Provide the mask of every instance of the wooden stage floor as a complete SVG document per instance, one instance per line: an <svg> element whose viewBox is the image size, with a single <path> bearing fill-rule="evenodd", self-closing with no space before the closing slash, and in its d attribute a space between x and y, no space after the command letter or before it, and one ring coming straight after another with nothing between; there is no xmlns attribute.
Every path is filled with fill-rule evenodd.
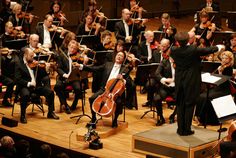
<svg viewBox="0 0 236 158"><path fill-rule="evenodd" d="M35 109L34 113L31 113L31 107L28 107L27 117L28 123L24 124L19 123L17 127L11 128L1 125L0 124L0 128L6 129L10 131L24 135L29 137L56 145L79 152L98 157L125 157L144 158L145 155L133 152L132 151L132 135L144 131L156 128L159 128L155 126L156 120L152 118L152 113L150 113L142 119L139 118L143 115L142 114L149 109L141 106L146 100L146 94L139 94L139 87L137 87L138 102L139 108L138 110L126 110L126 120L128 123L128 128L118 132L111 136L101 140L103 144L103 149L98 150L94 150L88 149L88 144L82 141L76 141L76 134L78 133L82 135L86 134L86 130L85 126L90 120L87 118L82 118L78 124L75 125L76 119L70 119L71 116L77 115L82 113L81 104L80 100L76 111L69 115L63 113L59 113L59 101L57 95L55 98L55 112L60 116L60 120L54 120L46 119L46 113L44 117L41 112L40 112ZM176 24L177 28L184 28L186 31L191 29L193 21L192 17L188 17L189 23L186 28L185 19L172 20L179 23ZM91 90L87 89L86 98L85 112L90 115L89 103L88 102L88 97L91 96ZM11 108L0 107L0 112L4 114L7 118L11 116ZM164 114L167 123L162 126L165 126L168 124L168 118L172 110L164 108ZM19 120L20 112L19 105L17 105L15 111L13 118ZM160 20L156 20L150 24L147 28L154 30L154 22L159 24ZM218 126L208 126L207 128L215 130L219 128ZM120 115L119 120L122 121L122 117ZM224 126L228 128L229 124L226 124ZM112 118L104 119L110 121ZM55 82L55 78L51 83ZM46 111L47 109L46 105L45 107ZM193 125L196 125L195 121ZM105 127L108 129L111 127Z"/></svg>

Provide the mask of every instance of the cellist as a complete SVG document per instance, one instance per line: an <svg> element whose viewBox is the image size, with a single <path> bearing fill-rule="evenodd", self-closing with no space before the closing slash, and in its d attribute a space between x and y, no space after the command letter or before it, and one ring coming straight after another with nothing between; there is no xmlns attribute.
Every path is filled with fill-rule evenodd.
<svg viewBox="0 0 236 158"><path fill-rule="evenodd" d="M121 79L125 78L126 82L129 82L130 78L131 79L127 74L124 76L121 74L120 74L123 70L124 72L125 67L123 64L124 61L126 57L126 54L123 52L118 52L115 58L115 61L113 62L106 62L104 65L98 66L89 67L84 65L82 66L81 64L82 69L86 71L91 71L102 72L102 77L103 75L102 81L101 88L89 98L91 112L92 114L92 118L91 122L94 123L96 123L97 119L96 118L96 113L93 111L92 106L94 101L97 97L105 92L105 86L107 82L111 79L116 78ZM113 118L114 118L112 124L112 128L116 128L118 126L117 122L118 116L122 113L123 105L121 105L125 102L122 102L123 96L123 94L121 97L117 97L116 101L115 99L116 105L115 114Z"/></svg>

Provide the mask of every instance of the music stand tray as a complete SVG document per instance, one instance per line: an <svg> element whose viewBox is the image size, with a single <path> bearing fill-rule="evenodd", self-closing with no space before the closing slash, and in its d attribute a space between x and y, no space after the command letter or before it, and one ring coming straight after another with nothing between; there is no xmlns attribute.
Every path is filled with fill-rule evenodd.
<svg viewBox="0 0 236 158"><path fill-rule="evenodd" d="M232 34L236 32L228 31L215 31L214 33L213 31L212 39L214 39L214 45L221 44L225 44L223 45L228 44L230 43L230 39Z"/></svg>
<svg viewBox="0 0 236 158"><path fill-rule="evenodd" d="M98 36L94 35L78 35L77 37L76 35L77 40L81 45L85 45L89 48L94 49L97 47L100 42L100 38L99 40Z"/></svg>

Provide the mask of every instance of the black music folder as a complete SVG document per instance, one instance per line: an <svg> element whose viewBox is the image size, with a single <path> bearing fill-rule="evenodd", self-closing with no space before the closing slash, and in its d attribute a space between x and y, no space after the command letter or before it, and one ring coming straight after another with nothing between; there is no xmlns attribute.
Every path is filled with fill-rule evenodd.
<svg viewBox="0 0 236 158"><path fill-rule="evenodd" d="M227 18L228 28L232 29L232 30L236 31L236 11L228 11L226 16Z"/></svg>
<svg viewBox="0 0 236 158"><path fill-rule="evenodd" d="M10 49L22 50L20 49L24 47L27 45L27 39L16 39L18 40L13 40L5 41L4 43L4 47L8 47Z"/></svg>
<svg viewBox="0 0 236 158"><path fill-rule="evenodd" d="M228 31L215 31L214 33L213 31L212 37L213 41L213 45L222 44L226 45L230 44L230 39L232 34L236 32Z"/></svg>
<svg viewBox="0 0 236 158"><path fill-rule="evenodd" d="M157 63L153 63L149 64L146 64L138 65L136 73L135 82L136 85L145 86L146 83L148 79L152 78L155 74L157 67L161 64Z"/></svg>
<svg viewBox="0 0 236 158"><path fill-rule="evenodd" d="M107 19L106 24L105 23L106 30L108 30L112 32L116 31L115 30L114 27L115 29L115 24L120 21L122 21L122 19Z"/></svg>
<svg viewBox="0 0 236 158"><path fill-rule="evenodd" d="M80 35L76 36L77 40L81 45L85 45L89 48L94 49L92 50L96 50L96 49L100 43L100 38L98 36L94 35Z"/></svg>

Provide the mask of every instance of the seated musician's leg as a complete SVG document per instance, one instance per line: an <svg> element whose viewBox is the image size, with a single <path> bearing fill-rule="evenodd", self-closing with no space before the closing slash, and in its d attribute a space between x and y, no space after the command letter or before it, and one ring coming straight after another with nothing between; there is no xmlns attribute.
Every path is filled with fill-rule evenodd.
<svg viewBox="0 0 236 158"><path fill-rule="evenodd" d="M21 115L20 119L21 123L27 123L26 116L25 117L26 113L27 103L28 103L30 96L30 91L29 89L24 87L25 88L22 88L20 92L21 100Z"/></svg>
<svg viewBox="0 0 236 158"><path fill-rule="evenodd" d="M147 102L142 106L148 106L152 105L153 99L154 94L156 89L156 84L157 84L155 80L153 79L149 79L151 80L148 80L145 87L146 87L147 93Z"/></svg>
<svg viewBox="0 0 236 158"><path fill-rule="evenodd" d="M137 102L135 100L136 86L133 80L129 79L131 80L127 80L126 85L126 107L130 109L133 109L131 108L136 107L135 103Z"/></svg>
<svg viewBox="0 0 236 158"><path fill-rule="evenodd" d="M92 106L95 99L105 91L101 89L95 93L89 98L90 108L92 116L91 122L94 123L95 123L97 119L96 118L96 113L93 111Z"/></svg>
<svg viewBox="0 0 236 158"><path fill-rule="evenodd" d="M66 100L65 87L66 87L65 83L61 82L63 81L57 80L56 84L54 88L54 89L56 93L59 98L61 106L65 106L65 112L68 114L72 113L71 112Z"/></svg>
<svg viewBox="0 0 236 158"><path fill-rule="evenodd" d="M13 80L9 78L6 78L2 80L3 84L7 86L7 87L3 100L2 105L4 106L11 107L12 105L9 101L8 99L11 99L13 93L13 89L15 84Z"/></svg>
<svg viewBox="0 0 236 158"><path fill-rule="evenodd" d="M119 97L116 99L116 108L114 116L112 123L112 128L116 128L118 125L117 121L120 114L122 114L122 111L123 109L125 96L123 95Z"/></svg>
<svg viewBox="0 0 236 158"><path fill-rule="evenodd" d="M51 89L46 86L44 87L38 87L35 91L35 93L39 95L39 96L43 96L45 97L48 104L48 113L47 117L50 118L55 119L59 119L59 118L54 112L55 109L54 104L54 93Z"/></svg>
<svg viewBox="0 0 236 158"><path fill-rule="evenodd" d="M78 103L79 98L81 94L81 88L80 84L81 86L80 81L74 81L73 83L72 81L72 86L74 90L74 94L75 94L73 102L71 106L71 110L75 110Z"/></svg>

